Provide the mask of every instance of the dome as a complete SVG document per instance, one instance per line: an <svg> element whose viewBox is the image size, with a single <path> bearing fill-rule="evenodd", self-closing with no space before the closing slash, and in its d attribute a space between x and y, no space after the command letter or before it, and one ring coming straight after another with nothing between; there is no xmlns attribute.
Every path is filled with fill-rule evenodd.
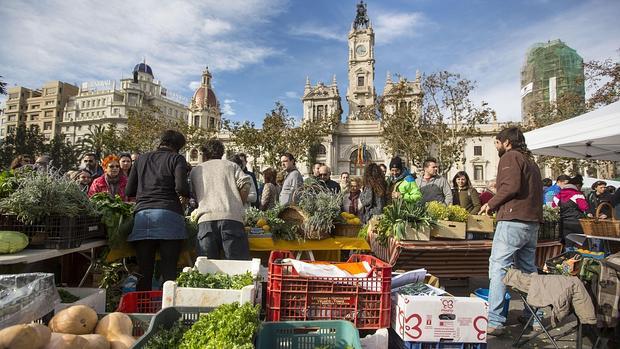
<svg viewBox="0 0 620 349"><path fill-rule="evenodd" d="M212 89L203 87L199 87L195 92L192 99L195 105L201 108L208 107L217 107L217 100L215 94ZM205 104L205 89L207 93L206 103L206 107Z"/></svg>
<svg viewBox="0 0 620 349"><path fill-rule="evenodd" d="M152 70L150 66L143 62L143 63L136 64L133 70L133 72L141 72L146 73L152 76L153 76Z"/></svg>

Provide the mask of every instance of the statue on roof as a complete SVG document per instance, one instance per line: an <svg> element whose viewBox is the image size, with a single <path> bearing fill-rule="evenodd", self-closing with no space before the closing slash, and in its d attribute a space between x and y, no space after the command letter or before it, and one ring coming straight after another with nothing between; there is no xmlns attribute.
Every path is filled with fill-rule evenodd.
<svg viewBox="0 0 620 349"><path fill-rule="evenodd" d="M354 29L367 28L369 27L369 18L368 18L366 5L362 0L357 6L357 12L355 20L353 25Z"/></svg>

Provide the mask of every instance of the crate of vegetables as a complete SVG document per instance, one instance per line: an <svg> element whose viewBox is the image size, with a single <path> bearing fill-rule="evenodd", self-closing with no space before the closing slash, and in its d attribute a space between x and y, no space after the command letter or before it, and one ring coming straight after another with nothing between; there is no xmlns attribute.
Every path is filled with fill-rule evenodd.
<svg viewBox="0 0 620 349"><path fill-rule="evenodd" d="M194 267L184 269L176 281L166 281L163 286L163 296L162 307L183 306L213 307L223 304L235 302L250 302L254 304L260 294L260 282L259 277L260 259L254 259L250 261L228 260L214 260L199 256Z"/></svg>
<svg viewBox="0 0 620 349"><path fill-rule="evenodd" d="M347 263L330 263L341 264L339 268L352 267L357 270L363 266L363 271L350 276L303 276L288 259L293 259L294 255L288 251L272 251L269 260L269 271L267 297L267 321L347 320L352 322L359 329L374 329L390 327L391 300L390 296L391 284L391 266L375 257L367 255L355 254L350 257ZM313 262L320 264L324 262Z"/></svg>
<svg viewBox="0 0 620 349"><path fill-rule="evenodd" d="M300 348L332 348L355 349L362 349L358 331L350 322L342 320L327 320L325 321L299 321L277 322L267 322L263 324L259 333L257 349L277 349Z"/></svg>
<svg viewBox="0 0 620 349"><path fill-rule="evenodd" d="M235 302L228 304L224 304L215 308L205 307L169 307L163 309L155 315L146 333L136 342L132 348L137 349L145 348L156 349L183 348L187 349L196 348L254 348L253 344L259 328L259 306L248 303L241 305Z"/></svg>

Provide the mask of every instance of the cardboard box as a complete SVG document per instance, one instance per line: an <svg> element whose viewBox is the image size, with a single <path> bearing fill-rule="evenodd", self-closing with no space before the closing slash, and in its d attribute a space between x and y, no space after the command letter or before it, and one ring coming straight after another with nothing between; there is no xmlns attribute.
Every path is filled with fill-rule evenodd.
<svg viewBox="0 0 620 349"><path fill-rule="evenodd" d="M408 296L393 292L392 297L392 328L403 341L416 342L438 342L445 340L462 343L486 343L486 334L488 319L488 303L479 298L443 296Z"/></svg>
<svg viewBox="0 0 620 349"><path fill-rule="evenodd" d="M466 239L466 228L467 224L463 222L456 222L452 221L438 220L437 225L432 228L431 232L431 236L434 237L456 239L460 239L462 240Z"/></svg>
<svg viewBox="0 0 620 349"><path fill-rule="evenodd" d="M429 241L431 236L431 228L427 226L420 228L416 229L412 228L409 224L407 224L404 237L403 240L418 241Z"/></svg>
<svg viewBox="0 0 620 349"><path fill-rule="evenodd" d="M467 223L467 229L466 227L467 232L488 233L494 233L494 222L493 217L486 215L469 215Z"/></svg>

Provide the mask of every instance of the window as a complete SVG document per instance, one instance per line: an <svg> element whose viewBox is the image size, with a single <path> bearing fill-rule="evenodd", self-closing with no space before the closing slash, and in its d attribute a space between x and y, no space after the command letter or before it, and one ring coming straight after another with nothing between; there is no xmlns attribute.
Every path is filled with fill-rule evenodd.
<svg viewBox="0 0 620 349"><path fill-rule="evenodd" d="M317 108L317 118L319 119L323 117L323 106L321 105L320 104Z"/></svg>
<svg viewBox="0 0 620 349"><path fill-rule="evenodd" d="M44 122L44 131L51 130L52 130L52 122Z"/></svg>
<svg viewBox="0 0 620 349"><path fill-rule="evenodd" d="M8 110L12 110L16 109L16 105L10 105L9 107L8 105Z"/></svg>
<svg viewBox="0 0 620 349"><path fill-rule="evenodd" d="M48 117L53 117L54 115L53 111L46 111L45 114L46 119Z"/></svg>
<svg viewBox="0 0 620 349"><path fill-rule="evenodd" d="M16 115L14 114L10 114L12 115L8 115L8 120L9 122L14 121L15 121Z"/></svg>
<svg viewBox="0 0 620 349"><path fill-rule="evenodd" d="M483 181L484 179L484 175L483 166L481 165L474 165L474 181Z"/></svg>
<svg viewBox="0 0 620 349"><path fill-rule="evenodd" d="M474 146L474 156L482 156L482 146Z"/></svg>
<svg viewBox="0 0 620 349"><path fill-rule="evenodd" d="M14 133L16 128L15 126L8 126L7 128L7 132L10 133Z"/></svg>
<svg viewBox="0 0 620 349"><path fill-rule="evenodd" d="M55 103L55 101L53 100L49 101L46 101L45 104L47 106L56 104Z"/></svg>
<svg viewBox="0 0 620 349"><path fill-rule="evenodd" d="M31 105L31 109L38 109L40 106L41 105Z"/></svg>
<svg viewBox="0 0 620 349"><path fill-rule="evenodd" d="M81 101L81 108L85 108L85 101Z"/></svg>
<svg viewBox="0 0 620 349"><path fill-rule="evenodd" d="M194 119L193 124L195 127L199 127L200 125L200 115L194 115Z"/></svg>
<svg viewBox="0 0 620 349"><path fill-rule="evenodd" d="M118 115L119 111L119 108L114 108L113 111L113 115Z"/></svg>
<svg viewBox="0 0 620 349"><path fill-rule="evenodd" d="M326 155L326 147L324 145L320 144L318 147L317 151L317 155Z"/></svg>
<svg viewBox="0 0 620 349"><path fill-rule="evenodd" d="M358 76L357 81L357 85L360 86L364 86L364 76Z"/></svg>
<svg viewBox="0 0 620 349"><path fill-rule="evenodd" d="M358 155L360 150L356 149L351 153L350 160L350 172L349 170L350 175L361 176L363 175L366 165L371 164L372 160L370 153L366 150L364 151L362 156Z"/></svg>

